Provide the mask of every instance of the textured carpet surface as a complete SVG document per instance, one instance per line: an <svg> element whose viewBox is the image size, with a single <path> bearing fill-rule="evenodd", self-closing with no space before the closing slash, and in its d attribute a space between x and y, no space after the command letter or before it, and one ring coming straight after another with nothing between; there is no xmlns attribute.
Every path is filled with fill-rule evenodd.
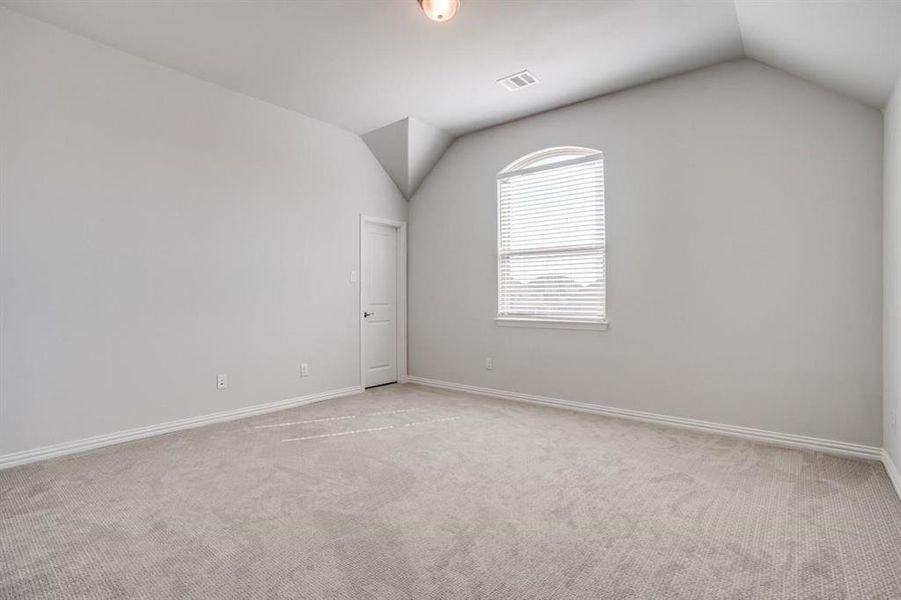
<svg viewBox="0 0 901 600"><path fill-rule="evenodd" d="M126 444L0 472L0 598L297 599L502 599L901 598L901 504L880 464L767 446L722 437L406 385L381 388L356 396Z"/></svg>

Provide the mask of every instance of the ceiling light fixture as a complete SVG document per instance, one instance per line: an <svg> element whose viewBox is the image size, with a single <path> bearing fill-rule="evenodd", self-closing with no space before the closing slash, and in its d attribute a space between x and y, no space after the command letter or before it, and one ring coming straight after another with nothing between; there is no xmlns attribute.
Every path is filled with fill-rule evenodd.
<svg viewBox="0 0 901 600"><path fill-rule="evenodd" d="M454 17L460 6L462 0L417 0L420 6L427 17L433 21L442 22L447 21Z"/></svg>

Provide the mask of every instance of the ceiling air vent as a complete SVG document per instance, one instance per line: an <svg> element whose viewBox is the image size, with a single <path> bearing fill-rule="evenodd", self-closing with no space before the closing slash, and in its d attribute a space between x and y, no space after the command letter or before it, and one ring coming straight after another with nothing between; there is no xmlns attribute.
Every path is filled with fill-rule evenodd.
<svg viewBox="0 0 901 600"><path fill-rule="evenodd" d="M538 83L538 79L526 69L522 71L502 78L496 81L509 91L515 91Z"/></svg>

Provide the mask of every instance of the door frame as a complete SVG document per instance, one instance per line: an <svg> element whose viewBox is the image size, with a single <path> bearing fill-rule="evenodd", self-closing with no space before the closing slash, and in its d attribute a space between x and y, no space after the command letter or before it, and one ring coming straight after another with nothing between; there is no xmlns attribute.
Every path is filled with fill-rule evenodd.
<svg viewBox="0 0 901 600"><path fill-rule="evenodd" d="M357 314L359 321L360 361L360 387L365 391L365 320L363 316L365 273L365 237L366 225L370 223L383 225L395 228L397 232L397 292L396 325L397 332L396 349L396 362L398 383L406 383L408 379L407 350L407 222L399 221L360 214L359 246L360 255L359 274L359 301Z"/></svg>

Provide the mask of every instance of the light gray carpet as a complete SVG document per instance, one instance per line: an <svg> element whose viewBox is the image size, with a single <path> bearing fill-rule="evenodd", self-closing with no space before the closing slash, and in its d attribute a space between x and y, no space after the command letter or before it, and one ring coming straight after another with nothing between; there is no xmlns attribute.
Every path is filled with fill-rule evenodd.
<svg viewBox="0 0 901 600"><path fill-rule="evenodd" d="M407 385L381 388L360 395L230 423L181 432L0 472L0 598L293 599L500 599L901 598L901 504L880 464L767 446L708 435Z"/></svg>

